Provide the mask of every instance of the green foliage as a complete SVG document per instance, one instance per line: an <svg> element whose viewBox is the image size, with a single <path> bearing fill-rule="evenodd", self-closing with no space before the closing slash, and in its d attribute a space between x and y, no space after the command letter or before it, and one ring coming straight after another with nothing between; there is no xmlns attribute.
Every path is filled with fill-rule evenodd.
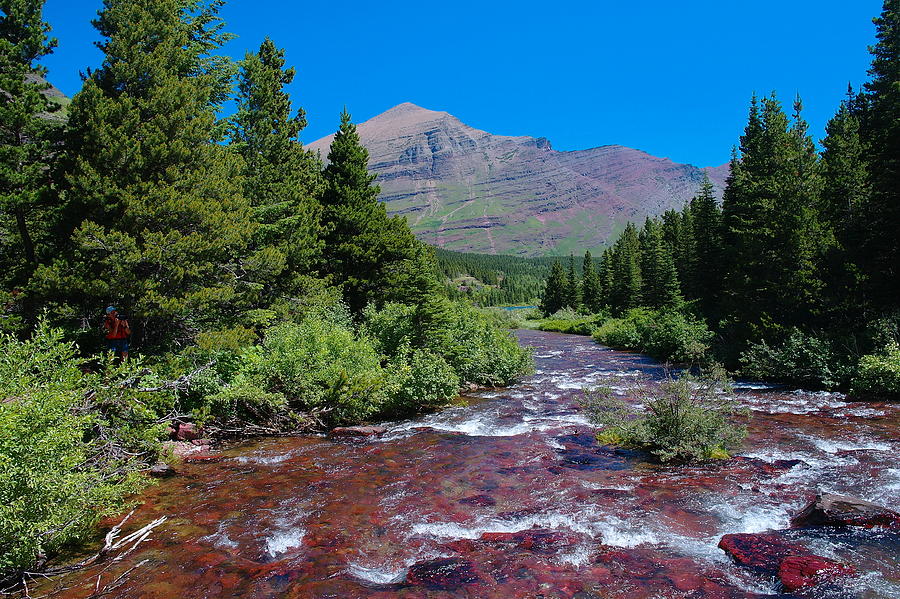
<svg viewBox="0 0 900 599"><path fill-rule="evenodd" d="M50 116L60 108L46 97L46 92L50 86L43 78L47 71L37 61L51 52L57 43L48 37L49 25L42 18L43 0L5 0L0 3L0 124L0 289L7 290L14 286L27 283L39 259L46 259L53 246L52 231L53 214L48 173L51 160L52 142L60 122ZM0 302L8 306L14 298L0 296Z"/></svg>
<svg viewBox="0 0 900 599"><path fill-rule="evenodd" d="M493 306L535 304L544 290L545 282L555 258L525 258L514 256L491 255L454 252L435 248L438 270L445 278L449 297L456 299L468 298L476 305Z"/></svg>
<svg viewBox="0 0 900 599"><path fill-rule="evenodd" d="M660 360L678 363L699 363L708 360L709 343L712 338L712 334L704 322L675 311L637 309L629 311L623 318L608 319L594 331L593 336L596 341L614 348L640 351Z"/></svg>
<svg viewBox="0 0 900 599"><path fill-rule="evenodd" d="M382 409L384 415L393 417L404 416L428 408L436 408L457 396L460 388L460 380L456 373L443 357L429 350L404 351L390 363L390 385L391 390Z"/></svg>
<svg viewBox="0 0 900 599"><path fill-rule="evenodd" d="M64 247L53 262L38 269L33 293L61 321L90 322L96 319L97 307L112 303L125 309L135 330L135 341L151 347L170 342L190 343L200 331L232 326L247 270L272 268L270 264L248 257L248 243L255 229L248 203L242 194L240 158L216 142L220 136L215 114L223 66L209 57L217 38L216 1L198 15L181 0L137 1L109 0L95 23L105 40L100 45L105 55L102 66L90 74L71 106L64 161L66 216L59 233Z"/></svg>
<svg viewBox="0 0 900 599"><path fill-rule="evenodd" d="M569 307L568 302L569 295L568 286L568 278L560 262L557 259L553 264L550 271L541 300L540 310L546 315L552 314L566 307Z"/></svg>
<svg viewBox="0 0 900 599"><path fill-rule="evenodd" d="M431 336L423 338L421 347L444 359L463 382L491 385L503 385L528 372L531 367L531 355L519 346L514 337L494 324L491 318L462 303L449 305L441 329ZM366 312L366 331L372 336L379 351L391 355L404 346L412 346L416 332L410 317L415 311L413 307L390 303L379 310L370 307Z"/></svg>
<svg viewBox="0 0 900 599"><path fill-rule="evenodd" d="M896 400L900 397L900 345L893 341L882 353L866 355L860 358L856 375L853 379L851 388L854 395L865 397L878 397Z"/></svg>
<svg viewBox="0 0 900 599"><path fill-rule="evenodd" d="M389 217L384 204L378 201L379 188L374 183L375 176L368 173L368 152L362 145L358 134L349 114L345 110L341 116L341 123L332 143L324 173L325 189L322 197L323 221L326 225L323 268L342 289L345 301L355 314L361 313L364 307L371 302L379 303L393 299L391 292L406 269L415 266L415 260L422 257L419 243L413 235L405 219L401 216Z"/></svg>
<svg viewBox="0 0 900 599"><path fill-rule="evenodd" d="M584 335L588 336L593 334L598 325L608 318L605 314L580 315L570 308L559 311L540 321L537 328L541 330L571 334Z"/></svg>
<svg viewBox="0 0 900 599"><path fill-rule="evenodd" d="M669 377L656 388L643 387L631 393L642 400L645 410L639 411L615 396L611 390L602 388L585 393L584 403L592 422L605 427L598 435L599 442L646 450L657 457L661 462L682 464L729 456L727 450L738 446L746 435L745 427L734 422L747 413L736 408L733 400L729 398L730 384L722 369L714 368L701 379L686 374L676 379Z"/></svg>
<svg viewBox="0 0 900 599"><path fill-rule="evenodd" d="M41 322L30 339L22 342L10 336L0 336L0 577L31 565L39 557L58 550L65 544L88 537L95 522L120 510L125 498L147 482L139 472L155 460L159 449L157 441L165 426L158 417L170 409L172 398L135 390L136 382L153 387L153 380L136 361L119 367L106 360L98 373L86 372L86 364L73 345L63 342L63 333Z"/></svg>
<svg viewBox="0 0 900 599"><path fill-rule="evenodd" d="M818 388L835 388L848 380L849 371L835 351L832 344L826 339L805 333L796 328L791 330L784 341L771 347L764 341L752 344L740 357L743 375L754 379L803 385Z"/></svg>
<svg viewBox="0 0 900 599"><path fill-rule="evenodd" d="M252 241L253 254L249 260L271 265L265 269L253 269L258 276L252 288L264 303L271 303L272 297L297 292L296 277L299 272L309 271L320 258L322 243L319 227L321 210L317 197L321 191L321 164L316 156L304 149L298 138L307 122L302 108L292 115L290 97L283 89L294 80L294 68L285 69L284 53L267 37L256 53L248 53L242 62L238 85L237 112L230 120L230 145L243 159L243 192L252 207L253 219L258 225Z"/></svg>

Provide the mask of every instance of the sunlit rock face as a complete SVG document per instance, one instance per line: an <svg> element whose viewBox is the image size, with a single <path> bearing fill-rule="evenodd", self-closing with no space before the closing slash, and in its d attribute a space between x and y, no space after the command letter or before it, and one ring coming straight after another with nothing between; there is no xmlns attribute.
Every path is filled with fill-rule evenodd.
<svg viewBox="0 0 900 599"><path fill-rule="evenodd" d="M546 138L498 136L471 127L446 112L431 111L406 102L359 125L360 138L370 152L370 170L376 174L390 213L405 215L421 240L452 250L525 255L562 254L587 248L600 248L629 221L641 222L670 208L680 209L699 189L705 169L720 195L729 167L701 169L618 145L609 145L586 150L563 152L554 150ZM309 147L327 157L331 136L312 143Z"/></svg>

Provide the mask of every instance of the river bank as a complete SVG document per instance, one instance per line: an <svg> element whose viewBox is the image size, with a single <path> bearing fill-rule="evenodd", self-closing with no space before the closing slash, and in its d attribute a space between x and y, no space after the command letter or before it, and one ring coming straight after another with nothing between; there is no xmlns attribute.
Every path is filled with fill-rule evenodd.
<svg viewBox="0 0 900 599"><path fill-rule="evenodd" d="M146 543L102 574L101 586L129 572L106 596L115 597L486 597L762 597L784 592L773 577L734 564L717 545L724 534L785 530L785 540L811 547L816 554L854 567L856 574L806 591L804 597L896 597L900 592L897 532L855 529L833 534L822 529L791 529L790 521L818 491L836 492L891 506L900 494L900 472L896 464L900 410L895 404L849 403L841 394L774 390L765 385L740 384L734 399L752 410L749 437L735 459L692 467L665 468L649 462L646 455L599 446L578 404L581 388L604 384L626 397L634 379L663 377L663 367L647 358L598 346L587 338L535 331L518 331L520 342L535 347L536 374L507 389L479 392L469 397L469 404L401 422L386 423L384 434L362 439L313 436L256 441L227 448L215 463L186 464L181 473L147 492L132 520L135 528L167 515ZM89 569L32 589L32 597L63 586L59 597L88 597L98 586L98 570Z"/></svg>

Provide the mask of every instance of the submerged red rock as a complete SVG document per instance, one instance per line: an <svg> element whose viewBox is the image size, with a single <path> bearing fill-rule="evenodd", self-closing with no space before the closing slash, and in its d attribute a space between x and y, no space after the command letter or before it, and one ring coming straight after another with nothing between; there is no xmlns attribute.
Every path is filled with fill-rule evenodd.
<svg viewBox="0 0 900 599"><path fill-rule="evenodd" d="M778 577L787 591L794 591L807 587L814 586L824 581L855 574L854 568L823 557L812 555L804 556L790 556L781 561L778 572Z"/></svg>
<svg viewBox="0 0 900 599"><path fill-rule="evenodd" d="M422 585L428 588L438 590L454 590L463 585L477 582L479 578L472 564L465 560L457 558L443 558L416 563L410 567L407 577L407 582L416 585Z"/></svg>

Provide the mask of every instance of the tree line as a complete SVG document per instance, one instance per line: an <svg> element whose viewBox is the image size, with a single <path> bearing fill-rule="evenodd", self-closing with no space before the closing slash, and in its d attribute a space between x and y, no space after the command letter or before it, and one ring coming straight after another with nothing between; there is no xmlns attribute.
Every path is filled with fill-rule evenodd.
<svg viewBox="0 0 900 599"><path fill-rule="evenodd" d="M565 307L620 314L637 307L688 310L704 318L718 334L720 355L732 364L759 344L772 349L803 338L817 341L836 356L855 356L879 350L896 337L900 310L900 52L900 2L887 0L880 16L874 20L878 38L871 51L870 79L859 92L851 88L828 125L819 151L809 132L798 96L789 114L775 95L751 98L747 125L732 158L722 204L718 206L710 182L705 180L698 195L680 211L670 210L658 218L648 219L640 229L631 223L595 264L589 253L585 255L582 278L576 277L573 257L567 269L555 263L545 285L541 308L548 314Z"/></svg>

